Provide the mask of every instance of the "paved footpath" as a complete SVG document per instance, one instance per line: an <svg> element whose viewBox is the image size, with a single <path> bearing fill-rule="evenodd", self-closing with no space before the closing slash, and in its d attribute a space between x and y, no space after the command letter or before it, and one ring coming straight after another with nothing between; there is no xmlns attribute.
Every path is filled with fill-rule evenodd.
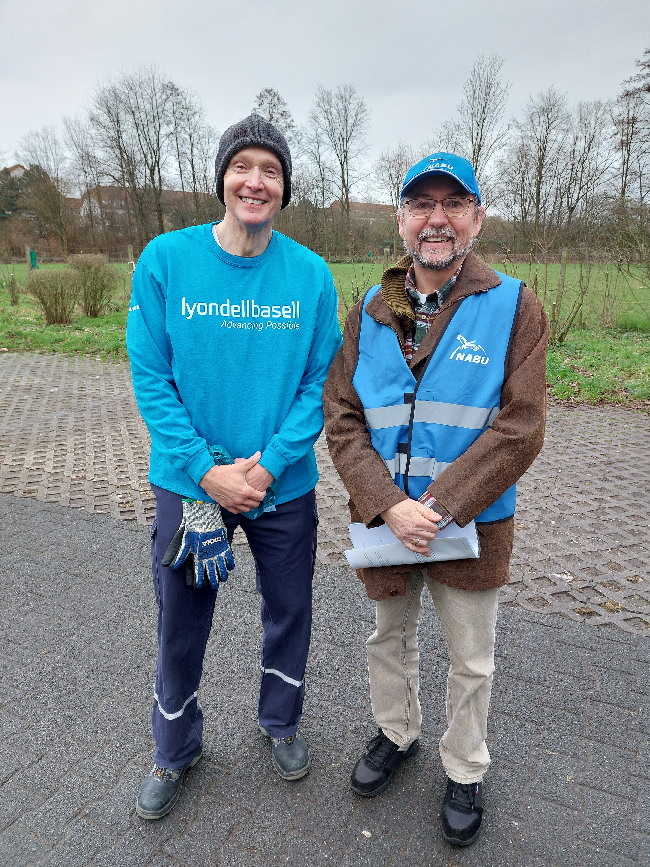
<svg viewBox="0 0 650 867"><path fill-rule="evenodd" d="M268 743L257 731L255 707L261 629L251 556L241 538L236 547L237 568L219 594L201 696L206 718L204 759L187 776L182 798L172 815L150 824L134 816L135 792L151 764L150 710L155 664L155 605L150 584L147 524L154 506L146 482L148 436L136 409L126 367L84 358L5 354L0 357L0 629L0 865L255 867L269 865L544 867L650 865L650 535L646 518L650 481L650 419L646 413L603 408L551 407L545 450L521 482L512 583L503 591L497 643L497 668L489 726L493 765L486 780L484 833L467 851L448 846L439 835L439 809L445 785L436 746L444 725L443 697L448 659L432 604L424 606L421 630L422 654L423 749L375 800L357 798L348 787L349 773L363 743L375 733L368 704L364 641L373 626L373 607L341 555L346 545L345 495L322 441L318 441L320 530L319 567L315 583L315 620L303 728L312 747L312 770L301 782L285 783L271 771Z"/></svg>

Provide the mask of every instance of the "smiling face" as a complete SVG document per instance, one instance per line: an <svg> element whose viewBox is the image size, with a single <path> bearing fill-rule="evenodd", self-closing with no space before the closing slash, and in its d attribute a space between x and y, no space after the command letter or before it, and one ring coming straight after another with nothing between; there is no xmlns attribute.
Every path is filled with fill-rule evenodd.
<svg viewBox="0 0 650 867"><path fill-rule="evenodd" d="M232 158L224 175L224 202L228 211L238 222L251 227L260 227L271 222L281 208L284 185L281 162L275 154L265 149L250 146L240 151Z"/></svg>
<svg viewBox="0 0 650 867"><path fill-rule="evenodd" d="M399 231L407 251L421 267L438 271L456 270L469 251L474 238L480 230L485 212L472 202L464 216L449 218L443 210L440 200L457 196L464 198L474 198L450 177L438 176L423 181L416 185L405 198L405 207L398 215ZM438 200L428 218L416 217L410 214L406 202L414 200Z"/></svg>

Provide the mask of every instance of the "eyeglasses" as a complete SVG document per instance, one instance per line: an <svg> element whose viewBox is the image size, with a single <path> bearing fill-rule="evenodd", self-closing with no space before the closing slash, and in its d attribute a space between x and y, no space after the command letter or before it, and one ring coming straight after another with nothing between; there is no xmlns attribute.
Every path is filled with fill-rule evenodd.
<svg viewBox="0 0 650 867"><path fill-rule="evenodd" d="M426 199L415 199L407 201L405 205L411 216L420 219L429 218L435 208L436 204L440 203L446 216L451 219L465 216L474 200L473 198L457 197L450 197L442 200Z"/></svg>

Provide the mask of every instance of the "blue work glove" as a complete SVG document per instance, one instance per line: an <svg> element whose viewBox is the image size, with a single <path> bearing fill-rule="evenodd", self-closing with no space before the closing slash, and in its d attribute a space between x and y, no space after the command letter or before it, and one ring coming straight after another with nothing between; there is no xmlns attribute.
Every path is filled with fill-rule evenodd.
<svg viewBox="0 0 650 867"><path fill-rule="evenodd" d="M228 542L219 504L183 500L183 520L163 558L162 564L176 570L186 561L187 583L201 589L206 575L213 589L218 590L219 581L225 582L228 577L228 571L233 569L235 565L233 554Z"/></svg>

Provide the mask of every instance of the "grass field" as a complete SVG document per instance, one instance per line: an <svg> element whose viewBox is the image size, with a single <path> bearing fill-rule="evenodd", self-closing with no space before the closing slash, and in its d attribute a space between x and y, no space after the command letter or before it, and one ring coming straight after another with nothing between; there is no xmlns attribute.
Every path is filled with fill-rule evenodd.
<svg viewBox="0 0 650 867"><path fill-rule="evenodd" d="M635 279L628 281L618 272L615 265L601 264L582 268L582 278L585 289L583 309L574 320L575 324L588 327L606 326L624 330L635 330L650 332L650 287ZM536 291L549 315L556 296L561 269L559 264L539 265L531 267L527 264L516 265L491 262L491 267L522 280ZM338 290L343 292L348 305L359 297L371 286L379 282L383 269L382 264L335 264L329 265ZM580 266L576 264L567 264L564 292L561 305L560 324L567 318L580 291Z"/></svg>
<svg viewBox="0 0 650 867"><path fill-rule="evenodd" d="M28 268L26 264L21 262L12 265L4 264L0 264L0 289L4 278L5 280L13 269L17 282L22 283L27 279L28 273ZM62 269L69 267L66 263L47 263L38 265L39 270L44 271ZM127 263L117 263L112 266L124 277L128 277L128 267Z"/></svg>
<svg viewBox="0 0 650 867"><path fill-rule="evenodd" d="M615 266L599 265L593 267L585 300L581 326L570 328L565 341L550 348L547 372L550 395L558 399L593 403L608 402L631 406L647 405L650 398L650 291L627 283L615 273ZM8 289L3 283L9 276L9 266L0 264L0 351L37 350L43 352L86 353L103 357L126 358L125 335L128 300L128 265L115 265L124 280L122 290L114 301L112 312L95 319L80 316L69 326L45 326L41 314L29 296L21 292L19 306L10 307ZM330 265L337 288L342 291L348 305L381 279L382 264L358 263ZM548 312L555 295L561 266L555 264L537 272L537 291ZM579 266L568 265L561 322L569 311L578 290ZM527 264L514 267L493 262L493 267L518 277L533 287L535 274ZM15 265L17 283L23 284L27 276L27 265ZM42 270L65 267L65 265L41 265Z"/></svg>
<svg viewBox="0 0 650 867"><path fill-rule="evenodd" d="M44 352L53 352L93 354L105 357L126 357L125 335L128 306L128 266L124 264L115 266L123 278L122 290L114 300L112 312L96 318L83 317L80 313L71 325L46 326L41 312L29 296L21 290L18 307L12 307L9 302L9 292L6 285L10 272L10 265L0 265L0 351L17 351L36 350ZM17 283L22 288L27 277L27 264L12 265ZM44 271L68 267L59 263L40 265L39 270Z"/></svg>

